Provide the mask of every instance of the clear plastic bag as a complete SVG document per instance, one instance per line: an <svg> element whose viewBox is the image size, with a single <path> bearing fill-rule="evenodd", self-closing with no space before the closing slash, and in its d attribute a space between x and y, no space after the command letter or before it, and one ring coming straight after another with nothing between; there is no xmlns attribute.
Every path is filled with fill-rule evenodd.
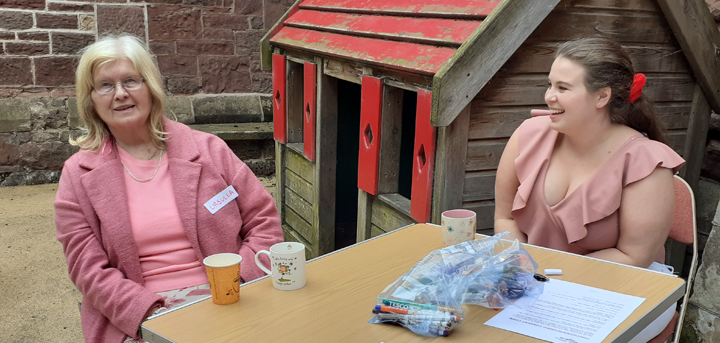
<svg viewBox="0 0 720 343"><path fill-rule="evenodd" d="M543 290L542 284L533 278L538 265L516 239L513 243L502 239L508 232L504 232L485 239L468 241L431 252L405 274L386 287L378 297L369 323L394 323L404 326L418 334L432 337L448 335L453 327L461 323L464 315L461 304L472 304L492 308L504 308L512 305L521 297L537 299ZM533 302L522 302L530 307Z"/></svg>

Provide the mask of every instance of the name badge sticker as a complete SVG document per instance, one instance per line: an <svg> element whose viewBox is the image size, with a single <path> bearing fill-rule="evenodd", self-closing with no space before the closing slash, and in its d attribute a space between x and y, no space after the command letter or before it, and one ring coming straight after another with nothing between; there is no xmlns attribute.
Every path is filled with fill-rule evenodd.
<svg viewBox="0 0 720 343"><path fill-rule="evenodd" d="M211 214L214 214L222 208L228 203L232 200L238 197L238 195L236 191L232 185L230 185L205 203L204 206L208 209Z"/></svg>

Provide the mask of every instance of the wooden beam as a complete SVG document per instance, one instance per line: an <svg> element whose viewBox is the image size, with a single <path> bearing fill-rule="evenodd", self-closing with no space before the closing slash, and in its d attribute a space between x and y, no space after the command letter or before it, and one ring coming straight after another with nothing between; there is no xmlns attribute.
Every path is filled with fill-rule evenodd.
<svg viewBox="0 0 720 343"><path fill-rule="evenodd" d="M315 62L317 66L318 98L316 125L316 161L314 171L314 192L313 221L314 229L318 234L318 252L322 255L335 250L335 208L337 145L337 131L338 109L337 79L325 75L323 71L323 61L318 57Z"/></svg>
<svg viewBox="0 0 720 343"><path fill-rule="evenodd" d="M303 143L303 102L304 72L304 68L303 64L287 61L286 99L287 121L287 143ZM302 147L301 152L302 155Z"/></svg>
<svg viewBox="0 0 720 343"><path fill-rule="evenodd" d="M704 0L657 0L682 49L701 86L710 105L716 113L720 113L720 78L718 74L720 67L720 34Z"/></svg>
<svg viewBox="0 0 720 343"><path fill-rule="evenodd" d="M454 209L461 208L463 203L462 199L465 177L465 171L469 129L470 115L470 106L468 105L454 121L449 126L439 128L436 148L435 173L433 187L433 193L432 214L431 221L436 224L440 223L442 210Z"/></svg>
<svg viewBox="0 0 720 343"><path fill-rule="evenodd" d="M297 11L299 4L304 0L297 0L286 12L273 26L263 37L260 41L260 54L261 70L272 70L272 48L270 45L270 38L275 35L278 31L284 27L283 22L289 17Z"/></svg>
<svg viewBox="0 0 720 343"><path fill-rule="evenodd" d="M398 189L400 164L400 151L402 135L402 117L403 99L404 91L394 87L384 86L382 98L381 135L380 148L379 171L378 194L397 193Z"/></svg>
<svg viewBox="0 0 720 343"><path fill-rule="evenodd" d="M358 189L358 201L357 224L357 235L356 242L361 242L371 237L371 230L373 209L372 206L374 196L368 193L361 189Z"/></svg>
<svg viewBox="0 0 720 343"><path fill-rule="evenodd" d="M693 189L697 190L701 169L702 161L704 156L705 146L711 115L711 110L704 93L700 85L696 85L695 95L693 101L686 137L683 156L686 162L680 171L680 174L688 183Z"/></svg>
<svg viewBox="0 0 720 343"><path fill-rule="evenodd" d="M284 178L284 169L285 157L284 159L285 149L282 143L275 141L275 159L276 173L275 171L276 179L275 202L282 223L284 220L284 206L283 202L284 196L284 189L285 185Z"/></svg>
<svg viewBox="0 0 720 343"><path fill-rule="evenodd" d="M441 127L448 126L461 112L532 33L561 0L503 0L471 36L440 69L434 76L431 125Z"/></svg>

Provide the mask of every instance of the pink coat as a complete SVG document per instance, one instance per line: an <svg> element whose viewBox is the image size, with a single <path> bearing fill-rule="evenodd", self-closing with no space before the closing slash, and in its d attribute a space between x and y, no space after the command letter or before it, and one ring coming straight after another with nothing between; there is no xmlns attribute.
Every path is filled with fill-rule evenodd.
<svg viewBox="0 0 720 343"><path fill-rule="evenodd" d="M145 288L137 250L131 229L122 167L116 153L102 154L81 150L65 162L55 202L56 237L62 243L67 260L70 278L83 295L82 326L86 342L122 342L126 335L138 338L138 328L151 305L162 302L162 298ZM165 131L170 133L167 143L167 154L177 205L183 226L199 260L209 255L224 252L238 253L242 256L241 277L247 281L266 275L254 263L254 253L284 240L280 220L272 197L245 164L238 159L222 140L212 135L192 130L185 125L164 119ZM238 193L238 197L213 215L202 204L232 184Z"/></svg>

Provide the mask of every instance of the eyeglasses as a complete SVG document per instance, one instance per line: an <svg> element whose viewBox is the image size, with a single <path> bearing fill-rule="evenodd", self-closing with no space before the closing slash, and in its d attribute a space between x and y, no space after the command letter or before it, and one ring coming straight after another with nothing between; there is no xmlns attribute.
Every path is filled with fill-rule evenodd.
<svg viewBox="0 0 720 343"><path fill-rule="evenodd" d="M109 82L105 82L97 84L92 87L97 93L105 95L113 93L116 89L116 87L119 83L126 91L133 91L139 89L142 85L144 81L142 78L138 79L133 78L129 78L123 81L115 83Z"/></svg>

